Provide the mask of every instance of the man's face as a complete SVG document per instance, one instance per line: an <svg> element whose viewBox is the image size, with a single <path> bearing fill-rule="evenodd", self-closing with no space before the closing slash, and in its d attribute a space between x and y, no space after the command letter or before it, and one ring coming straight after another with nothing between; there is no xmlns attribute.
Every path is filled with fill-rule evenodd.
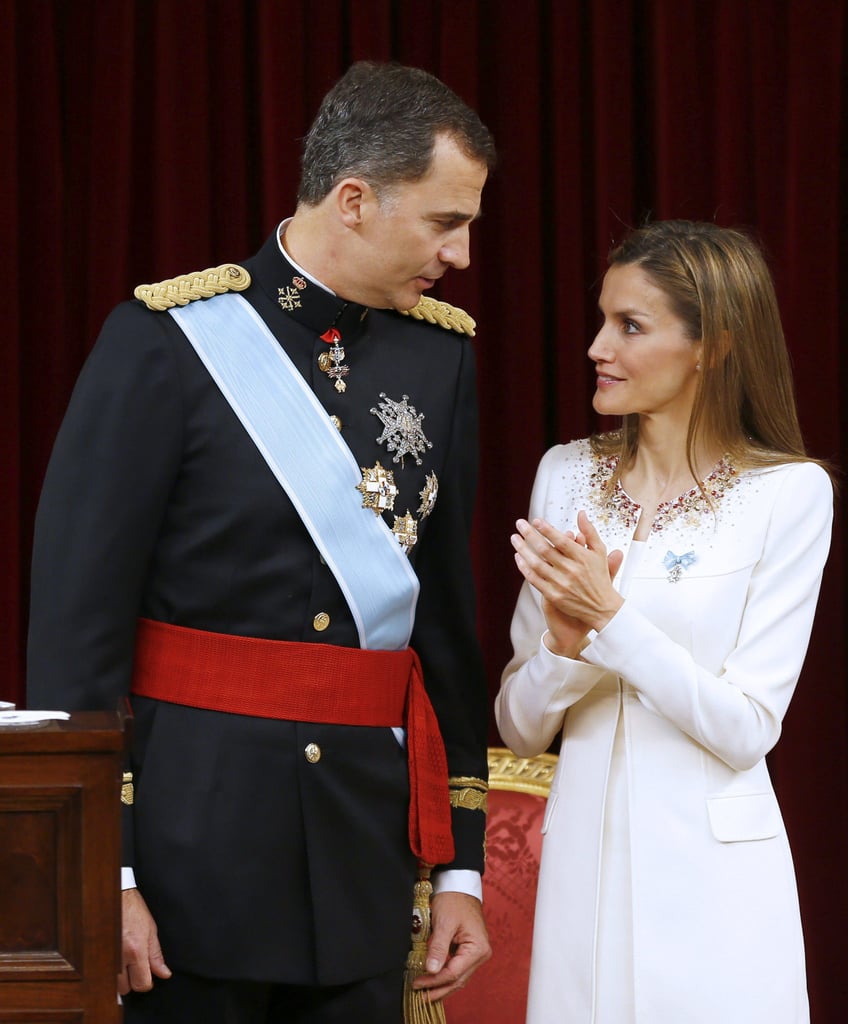
<svg viewBox="0 0 848 1024"><path fill-rule="evenodd" d="M469 265L469 226L479 213L482 190L487 176L486 166L464 154L449 136L439 136L436 141L431 169L420 181L396 184L380 201L372 203L359 232L360 255L355 272L357 296L346 296L371 307L406 309L414 307L424 291L432 286L449 268L464 269Z"/></svg>

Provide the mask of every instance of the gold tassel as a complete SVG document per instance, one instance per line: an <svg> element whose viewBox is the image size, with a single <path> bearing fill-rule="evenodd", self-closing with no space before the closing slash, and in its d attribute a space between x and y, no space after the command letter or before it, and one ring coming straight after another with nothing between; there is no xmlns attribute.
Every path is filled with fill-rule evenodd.
<svg viewBox="0 0 848 1024"><path fill-rule="evenodd" d="M405 1024L446 1024L444 1008L442 1002L432 1002L426 990L417 990L412 988L412 981L426 971L427 942L431 933L431 916L430 901L433 889L430 880L430 866L422 863L419 868L419 876L414 888L413 915L411 938L412 945L408 955L404 974L403 997L403 1012Z"/></svg>

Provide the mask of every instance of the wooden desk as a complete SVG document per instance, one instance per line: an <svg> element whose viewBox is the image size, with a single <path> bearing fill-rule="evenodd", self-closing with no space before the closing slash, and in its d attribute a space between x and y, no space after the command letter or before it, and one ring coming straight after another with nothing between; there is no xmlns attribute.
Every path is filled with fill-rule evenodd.
<svg viewBox="0 0 848 1024"><path fill-rule="evenodd" d="M118 712L75 713L69 721L31 727L0 728L0 1023L5 1024L117 1024L122 1018L115 985L120 959L120 796L123 769L124 723Z"/></svg>

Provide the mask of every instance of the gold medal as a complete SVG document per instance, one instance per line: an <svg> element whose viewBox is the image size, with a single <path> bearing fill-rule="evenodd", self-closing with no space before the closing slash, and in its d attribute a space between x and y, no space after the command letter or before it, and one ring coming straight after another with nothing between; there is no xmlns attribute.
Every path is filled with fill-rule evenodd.
<svg viewBox="0 0 848 1024"><path fill-rule="evenodd" d="M419 493L421 502L417 511L419 516L423 519L430 515L435 505L438 491L438 482L435 472L427 473L424 487Z"/></svg>
<svg viewBox="0 0 848 1024"><path fill-rule="evenodd" d="M362 479L356 487L362 495L362 507L371 509L378 516L385 510L392 511L395 499L398 493L398 489L394 482L392 471L384 468L378 461L373 468L361 467Z"/></svg>
<svg viewBox="0 0 848 1024"><path fill-rule="evenodd" d="M405 516L395 516L395 520L392 532L395 536L404 552L408 555L410 551L417 541L417 522L407 509Z"/></svg>

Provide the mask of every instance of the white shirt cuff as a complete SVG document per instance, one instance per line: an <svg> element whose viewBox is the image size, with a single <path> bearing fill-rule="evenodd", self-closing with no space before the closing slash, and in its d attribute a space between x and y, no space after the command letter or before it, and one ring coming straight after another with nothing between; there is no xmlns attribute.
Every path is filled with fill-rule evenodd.
<svg viewBox="0 0 848 1024"><path fill-rule="evenodd" d="M450 869L433 872L432 881L434 894L451 891L463 893L475 897L482 903L482 879L479 872L466 869Z"/></svg>

